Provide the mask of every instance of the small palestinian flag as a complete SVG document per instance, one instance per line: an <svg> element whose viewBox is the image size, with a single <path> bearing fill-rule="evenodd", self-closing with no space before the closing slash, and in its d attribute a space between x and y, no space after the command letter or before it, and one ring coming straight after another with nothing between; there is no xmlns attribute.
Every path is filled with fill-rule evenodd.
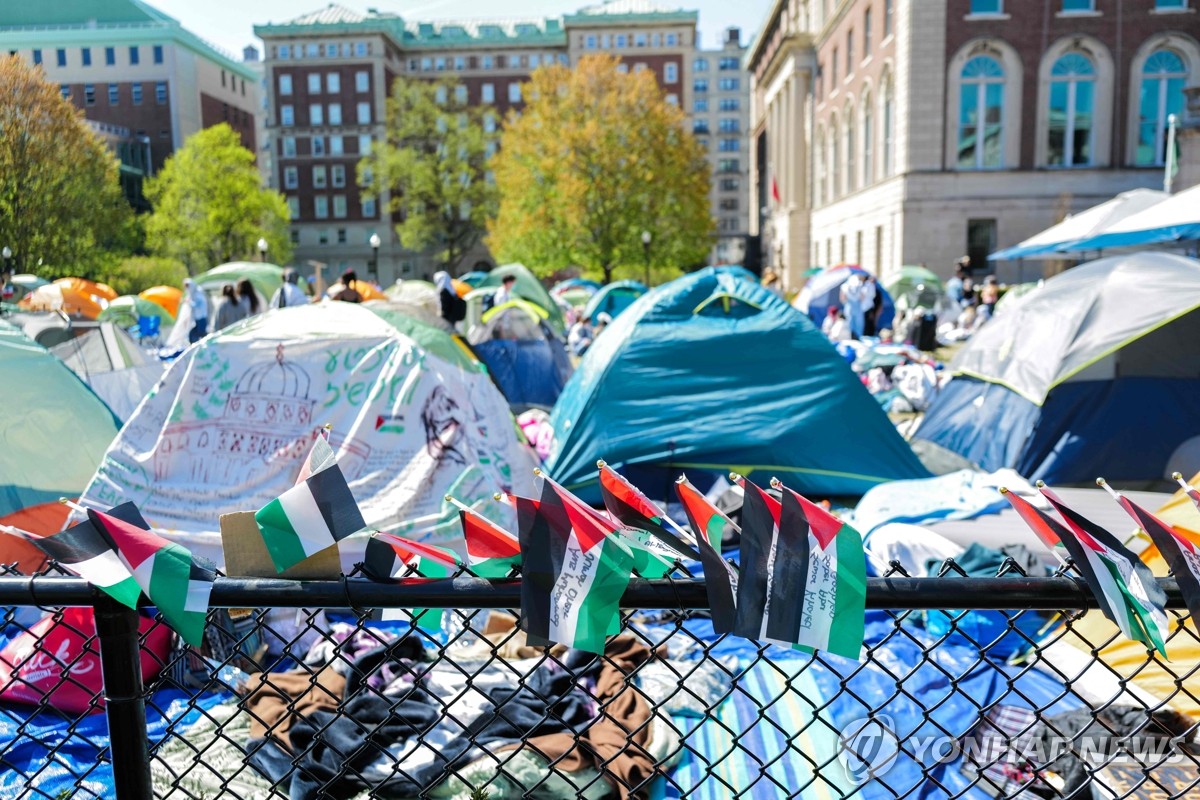
<svg viewBox="0 0 1200 800"><path fill-rule="evenodd" d="M714 631L719 634L732 632L734 624L739 573L735 567L722 557L720 549L724 531L728 529L737 530L737 526L708 501L683 475L676 482L676 491L697 541L706 582L706 589Z"/></svg>
<svg viewBox="0 0 1200 800"><path fill-rule="evenodd" d="M1166 658L1165 639L1170 630L1164 607L1167 598L1150 570L1112 534L1069 508L1049 489L1039 481L1038 488L1064 520L1071 534L1061 539L1106 614L1128 638L1153 646Z"/></svg>
<svg viewBox="0 0 1200 800"><path fill-rule="evenodd" d="M1200 490L1198 490L1187 481L1186 481L1181 473L1175 472L1171 476L1181 487L1194 503L1198 510L1200 510Z"/></svg>
<svg viewBox="0 0 1200 800"><path fill-rule="evenodd" d="M774 486L782 491L780 530L794 528L807 534L802 547L808 567L802 575L803 584L797 629L794 635L783 638L807 649L825 651L855 660L859 658L865 636L866 563L861 535L856 530L792 490L773 481Z"/></svg>
<svg viewBox="0 0 1200 800"><path fill-rule="evenodd" d="M1035 534L1045 547L1051 551L1061 563L1065 563L1062 525L1007 488L1001 487L1000 492L1009 500L1010 504L1025 523Z"/></svg>
<svg viewBox="0 0 1200 800"><path fill-rule="evenodd" d="M365 526L362 514L337 463L320 470L256 512L255 518L269 554L278 572L282 572L313 555L362 530Z"/></svg>
<svg viewBox="0 0 1200 800"><path fill-rule="evenodd" d="M88 518L94 527L112 542L119 557L150 602L158 609L167 623L188 644L198 647L202 644L211 591L215 574L195 561L190 551L151 532L134 508L135 519L123 509L120 516L87 509Z"/></svg>
<svg viewBox="0 0 1200 800"><path fill-rule="evenodd" d="M452 497L447 495L446 500L458 508L464 536L468 568L477 576L487 578L507 578L513 569L520 567L521 555L518 538Z"/></svg>
<svg viewBox="0 0 1200 800"><path fill-rule="evenodd" d="M786 526L782 524L782 504L752 482L738 477L744 493L741 546L741 577L738 586L734 633L747 639L784 644L796 643L799 632L808 563L808 527L793 515Z"/></svg>
<svg viewBox="0 0 1200 800"><path fill-rule="evenodd" d="M447 549L414 541L394 534L374 532L366 542L363 565L363 570L370 578L383 581L409 577L417 577L434 579L453 577L461 566L457 554ZM407 614L399 609L380 609L379 618L383 620L405 620L410 618L414 624L433 629L439 628L441 621L440 611L415 607Z"/></svg>
<svg viewBox="0 0 1200 800"><path fill-rule="evenodd" d="M1191 616L1195 625L1200 629L1200 547L1122 494L1115 492L1101 479L1098 483L1112 494L1142 530L1148 534L1176 578Z"/></svg>
<svg viewBox="0 0 1200 800"><path fill-rule="evenodd" d="M598 461L599 482L606 509L613 518L630 527L648 532L665 544L675 553L700 560L700 553L682 530L652 501L626 479L603 462Z"/></svg>
<svg viewBox="0 0 1200 800"><path fill-rule="evenodd" d="M141 591L136 580L117 554L112 543L89 518L59 533L44 538L9 528L64 568L100 589L122 605L136 610ZM130 502L107 512L114 516L127 514L126 506L133 507Z"/></svg>
<svg viewBox="0 0 1200 800"><path fill-rule="evenodd" d="M519 627L525 632L530 645L539 646L557 643L594 653L602 653L608 636L620 631L620 601L630 577L634 556L628 547L595 518L560 496L551 481L543 480L541 498L535 503L518 499L520 549L523 555Z"/></svg>
<svg viewBox="0 0 1200 800"><path fill-rule="evenodd" d="M336 460L336 454L328 440L331 426L327 425L318 431L312 447L305 461L295 483L298 485L304 482L313 475L335 464Z"/></svg>
<svg viewBox="0 0 1200 800"><path fill-rule="evenodd" d="M677 553L673 549L661 542L648 532L624 526L611 520L539 471L537 473L554 491L564 504L570 505L581 513L592 518L611 535L621 540L631 551L634 559L633 570L639 577L649 580L662 579L676 568Z"/></svg>

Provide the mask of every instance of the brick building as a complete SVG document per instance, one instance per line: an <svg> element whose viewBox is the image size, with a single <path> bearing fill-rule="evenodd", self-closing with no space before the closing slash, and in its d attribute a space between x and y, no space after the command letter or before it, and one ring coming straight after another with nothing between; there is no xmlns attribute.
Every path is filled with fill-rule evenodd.
<svg viewBox="0 0 1200 800"><path fill-rule="evenodd" d="M454 20L415 23L381 11L358 12L334 5L286 22L257 25L254 31L264 40L268 137L276 165L271 182L287 196L293 215L292 233L298 260L328 263L331 274L348 267L368 274L374 267L384 285L400 277L428 277L437 266L427 254L411 252L396 239L385 193L376 204L361 198L355 184L355 163L382 134L391 82L399 76L436 78L451 75L464 85L468 102L495 106L497 119L522 104L522 85L534 70L545 64L573 64L589 53L614 53L631 70L652 69L670 100L689 110L692 103L692 65L696 50L696 12L665 9L648 0L616 0L555 18ZM464 258L457 271L491 267L492 258L481 246ZM368 241L376 233L381 241L377 262Z"/></svg>
<svg viewBox="0 0 1200 800"><path fill-rule="evenodd" d="M755 81L755 188L762 210L755 221L770 259L785 267L793 283L807 266L852 262L882 274L905 263L923 263L945 275L965 253L979 271L997 269L1004 280L1030 279L1041 265L986 264L987 252L1018 242L1062 218L1128 189L1161 185L1166 115L1183 111L1185 87L1200 85L1200 22L1188 0L944 0L916 3L879 0L782 0L774 5L748 62ZM771 182L798 187L779 202L771 200ZM791 92L780 95L780 75L792 79Z"/></svg>
<svg viewBox="0 0 1200 800"><path fill-rule="evenodd" d="M184 29L178 21L137 0L58 0L48 3L0 3L0 49L15 53L41 69L83 113L122 159L124 189L136 206L141 202L141 180L161 167L167 156L198 130L225 121L238 131L245 145L254 152L260 134L256 130L259 88L255 71Z"/></svg>

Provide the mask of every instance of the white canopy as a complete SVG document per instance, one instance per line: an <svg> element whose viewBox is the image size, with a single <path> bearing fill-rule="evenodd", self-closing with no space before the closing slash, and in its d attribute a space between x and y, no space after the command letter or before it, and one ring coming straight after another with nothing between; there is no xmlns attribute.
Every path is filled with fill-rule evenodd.
<svg viewBox="0 0 1200 800"><path fill-rule="evenodd" d="M1135 189L1118 195L1111 199L1077 214L1071 215L1059 223L1023 241L1018 245L991 254L988 260L1043 259L1062 258L1063 250L1077 242L1094 237L1115 225L1160 203L1169 197L1165 192L1146 189Z"/></svg>
<svg viewBox="0 0 1200 800"><path fill-rule="evenodd" d="M1094 250L1200 239L1200 185L1169 196L1151 207L1117 221L1086 239L1073 244L1070 249L1081 249Z"/></svg>

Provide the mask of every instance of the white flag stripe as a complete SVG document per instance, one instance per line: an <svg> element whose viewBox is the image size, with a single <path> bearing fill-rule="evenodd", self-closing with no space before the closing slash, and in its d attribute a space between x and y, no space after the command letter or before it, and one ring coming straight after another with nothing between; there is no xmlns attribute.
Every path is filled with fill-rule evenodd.
<svg viewBox="0 0 1200 800"><path fill-rule="evenodd" d="M115 585L126 579L130 573L127 566L114 551L110 550L85 561L67 565L69 569L99 587L107 587Z"/></svg>
<svg viewBox="0 0 1200 800"><path fill-rule="evenodd" d="M329 547L334 544L334 538L318 508L316 501L306 484L302 484L280 496L279 501L306 555L311 556Z"/></svg>
<svg viewBox="0 0 1200 800"><path fill-rule="evenodd" d="M156 558L156 554L143 560L136 569L131 567L130 571L139 586L148 598L150 595L150 584ZM122 559L128 565L123 556Z"/></svg>
<svg viewBox="0 0 1200 800"><path fill-rule="evenodd" d="M837 574L839 566L836 556L837 538L830 540L828 549L823 550L816 536L812 534L810 529L809 539L810 557L803 601L806 610L811 608L812 612L803 616L798 634L798 644L824 650L828 649L837 593ZM803 627L806 620L811 622L811 627Z"/></svg>
<svg viewBox="0 0 1200 800"><path fill-rule="evenodd" d="M188 612L207 613L213 584L206 581L189 580L184 610Z"/></svg>
<svg viewBox="0 0 1200 800"><path fill-rule="evenodd" d="M573 528L565 550L562 568L551 594L552 607L550 617L549 640L571 645L575 642L580 612L591 591L596 575L599 571L600 551L605 544L597 543L593 548L595 557L591 561L593 568L589 573L578 569L587 562L575 532Z"/></svg>

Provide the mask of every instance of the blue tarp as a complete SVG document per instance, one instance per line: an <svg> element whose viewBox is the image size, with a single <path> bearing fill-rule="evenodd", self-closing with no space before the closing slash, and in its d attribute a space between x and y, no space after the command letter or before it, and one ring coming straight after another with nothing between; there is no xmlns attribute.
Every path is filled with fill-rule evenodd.
<svg viewBox="0 0 1200 800"><path fill-rule="evenodd" d="M765 482L774 475L798 490L818 495L860 495L872 486L890 480L925 477L926 471L845 362L808 319L765 288L721 268L707 268L656 288L643 296L599 336L564 389L550 420L557 437L548 462L548 473L590 500L598 499L595 461L602 458L618 468L654 468L674 478L680 470L721 472L733 469Z"/></svg>

